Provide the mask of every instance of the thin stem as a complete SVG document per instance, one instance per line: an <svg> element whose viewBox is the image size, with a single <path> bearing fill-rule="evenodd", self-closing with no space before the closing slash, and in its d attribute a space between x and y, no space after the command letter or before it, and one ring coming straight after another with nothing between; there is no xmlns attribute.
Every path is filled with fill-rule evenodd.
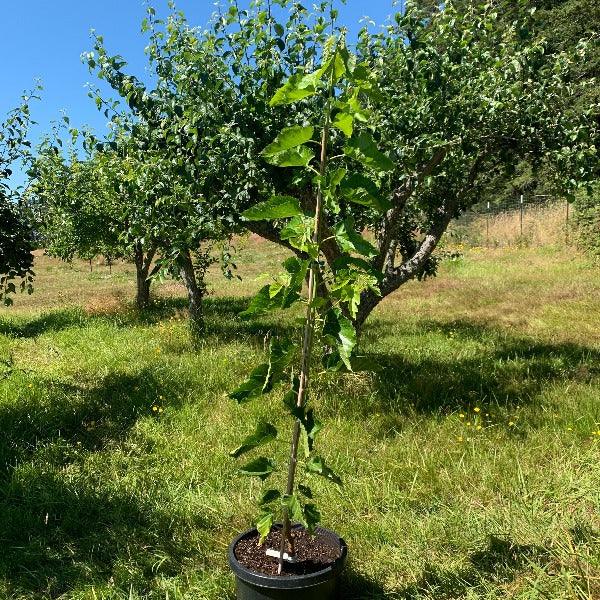
<svg viewBox="0 0 600 600"><path fill-rule="evenodd" d="M308 300L303 338L302 361L296 407L301 408L305 406L310 376L310 363L314 336L316 311L314 305L317 289L317 282L319 265L317 255L311 262L309 275ZM294 490L298 449L301 432L301 421L296 418L292 439L286 492L287 496L293 495ZM324 178L327 168L327 149L329 141L331 118L331 97L333 93L333 74L330 86L330 97L327 103L321 142L321 150L319 174ZM289 511L285 509L284 514L279 561L278 574L282 574L286 541L288 542L291 556L295 555L293 540L291 536ZM321 242L321 232L323 212L323 194L319 187L316 200L315 219L313 234L313 241L318 248Z"/></svg>

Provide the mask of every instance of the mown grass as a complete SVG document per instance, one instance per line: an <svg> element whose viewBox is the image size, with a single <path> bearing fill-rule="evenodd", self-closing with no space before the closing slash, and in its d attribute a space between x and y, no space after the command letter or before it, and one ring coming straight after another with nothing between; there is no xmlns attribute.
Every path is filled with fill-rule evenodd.
<svg viewBox="0 0 600 600"><path fill-rule="evenodd" d="M555 249L467 251L463 258L445 264L438 279L411 284L387 300L371 318L361 345L383 367L379 372L320 379L311 396L327 426L318 440L321 450L345 481L341 489L314 480L326 524L348 540L352 557L344 582L344 599L597 599L600 591L600 271L583 258ZM212 273L213 295L207 304L208 333L198 351L189 343L182 290L170 282L156 288L159 299L154 310L138 316L128 303L132 292L130 266L117 265L110 276L105 267L67 266L39 257L37 292L0 315L0 599L161 599L220 600L233 598L233 581L226 564L226 547L234 535L253 521L258 483L236 477L236 464L227 455L260 416L273 420L285 434L274 447L283 461L288 448L286 421L280 409L281 393L240 408L225 397L264 354L264 337L271 328L294 331L292 322L277 315L246 323L237 317L266 267L258 257L276 263L279 251L251 240L241 248L240 271L246 281L228 284Z"/></svg>

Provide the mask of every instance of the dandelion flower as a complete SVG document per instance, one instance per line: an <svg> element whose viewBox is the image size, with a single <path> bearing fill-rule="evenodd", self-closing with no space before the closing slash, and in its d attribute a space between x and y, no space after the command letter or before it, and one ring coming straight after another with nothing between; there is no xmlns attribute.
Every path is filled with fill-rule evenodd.
<svg viewBox="0 0 600 600"><path fill-rule="evenodd" d="M152 408L152 409L154 412L158 411L158 408L155 404Z"/></svg>
<svg viewBox="0 0 600 600"><path fill-rule="evenodd" d="M462 419L466 418L465 417L465 414L463 413L462 413L458 416Z"/></svg>
<svg viewBox="0 0 600 600"><path fill-rule="evenodd" d="M460 436L457 438L458 442L463 442L463 438L464 437Z"/></svg>
<svg viewBox="0 0 600 600"><path fill-rule="evenodd" d="M479 413L481 409L479 407L475 407L474 410L474 412Z"/></svg>
<svg viewBox="0 0 600 600"><path fill-rule="evenodd" d="M511 427L515 425L515 422L511 421L510 423L509 421L509 426Z"/></svg>
<svg viewBox="0 0 600 600"><path fill-rule="evenodd" d="M164 409L162 408L163 407L159 408L158 412L161 413L163 413Z"/></svg>
<svg viewBox="0 0 600 600"><path fill-rule="evenodd" d="M482 428L482 427L480 424L478 427L477 425L477 430L481 430Z"/></svg>

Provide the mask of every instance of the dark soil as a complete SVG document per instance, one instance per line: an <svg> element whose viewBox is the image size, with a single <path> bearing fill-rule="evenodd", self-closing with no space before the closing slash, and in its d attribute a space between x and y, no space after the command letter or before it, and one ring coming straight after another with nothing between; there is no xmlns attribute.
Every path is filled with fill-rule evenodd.
<svg viewBox="0 0 600 600"><path fill-rule="evenodd" d="M303 529L293 529L292 534L295 548L297 563L284 562L282 576L306 575L318 572L333 564L340 556L340 546L334 546L331 539L317 533L312 537ZM263 545L259 545L259 536L243 539L237 544L234 550L235 557L243 566L252 571L271 576L278 574L278 559L266 556L266 549L280 550L281 534L279 529L273 529Z"/></svg>

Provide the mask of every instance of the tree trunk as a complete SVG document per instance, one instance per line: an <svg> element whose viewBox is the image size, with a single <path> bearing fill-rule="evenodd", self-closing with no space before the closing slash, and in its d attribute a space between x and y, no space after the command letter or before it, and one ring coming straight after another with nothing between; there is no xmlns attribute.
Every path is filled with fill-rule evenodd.
<svg viewBox="0 0 600 600"><path fill-rule="evenodd" d="M204 333L205 327L202 302L204 293L203 286L199 285L196 276L190 251L186 251L181 253L181 273L183 281L188 293L190 324L193 339L198 339L198 336Z"/></svg>
<svg viewBox="0 0 600 600"><path fill-rule="evenodd" d="M157 249L151 248L145 256L142 244L137 241L134 248L134 260L136 268L136 282L137 286L136 299L136 305L139 310L144 310L148 308L150 303L150 291L151 281L149 278L150 268Z"/></svg>

